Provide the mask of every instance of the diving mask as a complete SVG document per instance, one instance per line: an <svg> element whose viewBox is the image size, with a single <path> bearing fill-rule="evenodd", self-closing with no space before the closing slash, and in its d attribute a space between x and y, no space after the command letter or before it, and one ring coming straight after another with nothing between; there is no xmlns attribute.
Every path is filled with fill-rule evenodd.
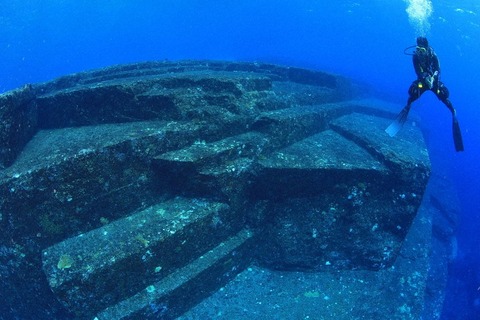
<svg viewBox="0 0 480 320"><path fill-rule="evenodd" d="M420 46L416 46L416 52L417 54L426 55L427 53L427 48Z"/></svg>

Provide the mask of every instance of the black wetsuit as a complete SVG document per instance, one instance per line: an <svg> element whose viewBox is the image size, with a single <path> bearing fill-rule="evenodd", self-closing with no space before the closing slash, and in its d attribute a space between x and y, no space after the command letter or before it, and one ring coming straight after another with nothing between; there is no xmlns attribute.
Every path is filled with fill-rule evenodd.
<svg viewBox="0 0 480 320"><path fill-rule="evenodd" d="M408 92L409 96L407 103L407 107L409 108L412 102L419 98L425 91L430 90L444 103L453 114L455 114L455 110L452 104L448 98L449 96L449 92L446 86L439 80L440 72L440 68L439 61L437 56L431 47L427 47L423 53L417 49L413 56L413 63L417 78L411 85ZM431 88L428 82L429 77L433 77Z"/></svg>

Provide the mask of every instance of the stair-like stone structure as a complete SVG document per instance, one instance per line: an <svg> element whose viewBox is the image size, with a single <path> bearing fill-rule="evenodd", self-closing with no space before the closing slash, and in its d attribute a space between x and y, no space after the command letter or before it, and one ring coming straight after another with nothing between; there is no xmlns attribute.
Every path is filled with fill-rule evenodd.
<svg viewBox="0 0 480 320"><path fill-rule="evenodd" d="M243 230L238 233L196 259L184 267L179 269L162 279L153 283L133 296L107 308L97 315L96 319L173 319L180 315L227 283L248 266L250 261L249 249L252 245L251 233L247 230Z"/></svg>
<svg viewBox="0 0 480 320"><path fill-rule="evenodd" d="M96 229L61 242L44 250L42 254L43 267L52 290L79 318L90 318L103 309L129 299L141 291L156 283L159 288L173 282L177 283L183 278L185 282L195 282L193 278L202 272L211 273L214 268L218 269L213 279L217 277L222 278L224 273L228 272L233 276L243 269L239 266L248 264L249 259L240 247L251 237L247 231L235 236L240 225L226 204L209 202L201 199L189 199L177 198L172 200L160 203ZM216 281L194 287L190 284L188 291L211 292L203 286L218 288ZM221 269L216 266L235 250L240 261L223 264ZM172 300L170 310L182 308L175 306L177 300L166 297L162 299ZM147 308L151 302L147 301L142 308ZM203 265L198 260L206 262Z"/></svg>
<svg viewBox="0 0 480 320"><path fill-rule="evenodd" d="M226 284L252 262L274 270L319 271L383 270L393 265L420 205L430 171L428 155L419 129L408 124L395 140L383 132L394 116L393 109L384 101L360 99L356 94L359 86L341 77L321 72L263 64L185 61L176 63L164 62L120 66L67 76L48 83L33 85L0 96L0 137L3 143L0 152L0 264L4 287L0 292L15 317L22 318L36 305L39 317L70 319L174 319Z"/></svg>

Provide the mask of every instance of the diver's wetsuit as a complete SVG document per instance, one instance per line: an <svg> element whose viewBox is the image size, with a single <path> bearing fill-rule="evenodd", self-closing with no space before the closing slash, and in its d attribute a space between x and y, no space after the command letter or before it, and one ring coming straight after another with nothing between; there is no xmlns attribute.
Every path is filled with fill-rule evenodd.
<svg viewBox="0 0 480 320"><path fill-rule="evenodd" d="M395 120L384 130L389 136L394 137L400 130L405 123L407 119L412 102L419 98L425 91L429 90L433 91L440 101L444 103L452 113L452 128L455 147L456 151L464 151L463 140L459 124L456 115L456 111L449 99L449 91L439 79L440 72L440 68L438 59L432 48L428 44L428 40L424 37L418 37L415 53L413 55L413 62L415 71L417 75L417 79L411 85L409 89L409 97L406 105L397 116ZM406 48L412 48L414 46Z"/></svg>
<svg viewBox="0 0 480 320"><path fill-rule="evenodd" d="M417 48L413 56L413 63L417 78L411 85L408 92L409 96L407 103L407 107L409 108L412 102L419 98L425 91L429 90L433 91L440 101L441 100L453 114L455 114L455 110L452 104L448 98L449 96L449 92L446 86L439 80L440 70L439 60L432 48L428 46L425 48ZM430 87L428 80L431 76L433 80Z"/></svg>

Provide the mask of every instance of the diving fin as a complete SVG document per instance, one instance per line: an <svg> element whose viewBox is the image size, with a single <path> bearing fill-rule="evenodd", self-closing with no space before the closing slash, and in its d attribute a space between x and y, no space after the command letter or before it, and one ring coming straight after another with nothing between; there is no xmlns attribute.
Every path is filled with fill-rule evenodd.
<svg viewBox="0 0 480 320"><path fill-rule="evenodd" d="M455 115L453 115L453 136L455 147L455 148L457 152L464 151L464 148L463 141L459 124L457 119Z"/></svg>
<svg viewBox="0 0 480 320"><path fill-rule="evenodd" d="M405 106L397 116L394 122L391 123L385 130L386 133L391 137L393 137L400 131L407 119L410 108L410 106Z"/></svg>

